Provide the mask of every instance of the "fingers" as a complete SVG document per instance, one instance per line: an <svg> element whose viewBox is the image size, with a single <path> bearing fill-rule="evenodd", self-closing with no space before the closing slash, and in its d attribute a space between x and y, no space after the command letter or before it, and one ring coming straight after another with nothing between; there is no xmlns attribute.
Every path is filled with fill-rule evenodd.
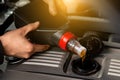
<svg viewBox="0 0 120 80"><path fill-rule="evenodd" d="M44 2L48 4L49 8L49 12L54 16L58 13L60 13L64 15L66 15L67 12L66 7L63 1L64 0L43 0Z"/></svg>
<svg viewBox="0 0 120 80"><path fill-rule="evenodd" d="M63 1L64 0L54 0L56 5L55 5L57 8L59 13L66 14L67 12L66 6L65 5Z"/></svg>
<svg viewBox="0 0 120 80"><path fill-rule="evenodd" d="M49 45L45 45L33 44L33 47L32 45L33 48L30 48L32 49L27 52L19 56L19 57L27 59L28 58L32 55L36 53L37 52L42 52L47 50L50 46Z"/></svg>
<svg viewBox="0 0 120 80"><path fill-rule="evenodd" d="M47 50L50 46L48 45L43 45L33 44L33 47L32 45L33 48L29 48L31 49L24 51L26 52L18 53L13 53L8 55L13 56L20 58L24 58L26 59L30 58L31 55L35 54L35 52L42 52Z"/></svg>
<svg viewBox="0 0 120 80"><path fill-rule="evenodd" d="M33 52L42 52L46 50L50 47L49 45L45 45L33 44L34 50Z"/></svg>
<svg viewBox="0 0 120 80"><path fill-rule="evenodd" d="M32 55L36 53L34 52L42 52L47 50L50 46L49 45L45 45L33 44L33 49L34 47L33 51L29 52L25 54L23 55L25 56L20 56L27 59L28 58Z"/></svg>
<svg viewBox="0 0 120 80"><path fill-rule="evenodd" d="M39 24L39 21L35 21L37 22L31 23L25 26L20 29L22 33L22 35L25 35L31 31L36 30L39 26L40 22Z"/></svg>
<svg viewBox="0 0 120 80"><path fill-rule="evenodd" d="M53 16L57 14L57 12L54 0L50 0L48 3L49 9L49 11Z"/></svg>
<svg viewBox="0 0 120 80"><path fill-rule="evenodd" d="M27 59L31 57L31 54L30 53L17 53L17 54L13 55L12 56L17 57L17 58L23 58L23 59ZM10 56L11 56L11 55Z"/></svg>

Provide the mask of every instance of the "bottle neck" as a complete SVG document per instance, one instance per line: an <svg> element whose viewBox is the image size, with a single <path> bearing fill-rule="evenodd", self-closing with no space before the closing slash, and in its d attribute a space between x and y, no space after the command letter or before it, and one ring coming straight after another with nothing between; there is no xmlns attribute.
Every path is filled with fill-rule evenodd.
<svg viewBox="0 0 120 80"><path fill-rule="evenodd" d="M79 58L83 58L86 54L86 48L79 43L76 39L71 39L67 44L67 49L72 52L78 55L79 56L81 57Z"/></svg>

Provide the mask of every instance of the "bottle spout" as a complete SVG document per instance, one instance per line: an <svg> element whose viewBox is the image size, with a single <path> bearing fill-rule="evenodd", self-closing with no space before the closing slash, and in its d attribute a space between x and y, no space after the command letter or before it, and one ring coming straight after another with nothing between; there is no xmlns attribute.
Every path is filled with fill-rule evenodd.
<svg viewBox="0 0 120 80"><path fill-rule="evenodd" d="M68 50L71 50L69 51L76 53L81 59L82 57L83 62L84 60L86 55L87 49L83 46L76 40L75 39L71 39L68 43Z"/></svg>

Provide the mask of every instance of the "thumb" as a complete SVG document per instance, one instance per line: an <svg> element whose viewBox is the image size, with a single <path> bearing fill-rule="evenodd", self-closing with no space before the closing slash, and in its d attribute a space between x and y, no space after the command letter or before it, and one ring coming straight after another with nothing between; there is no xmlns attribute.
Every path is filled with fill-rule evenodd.
<svg viewBox="0 0 120 80"><path fill-rule="evenodd" d="M40 22L39 24L39 21L35 21L37 22L31 23L21 28L21 30L23 33L23 35L25 35L31 31L36 30L39 26Z"/></svg>

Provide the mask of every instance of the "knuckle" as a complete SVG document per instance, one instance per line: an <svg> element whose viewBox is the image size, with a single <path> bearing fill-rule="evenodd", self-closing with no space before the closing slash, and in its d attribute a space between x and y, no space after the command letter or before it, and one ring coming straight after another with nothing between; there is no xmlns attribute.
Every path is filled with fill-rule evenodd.
<svg viewBox="0 0 120 80"><path fill-rule="evenodd" d="M33 45L27 45L26 47L27 53L29 53L33 52L34 48Z"/></svg>

